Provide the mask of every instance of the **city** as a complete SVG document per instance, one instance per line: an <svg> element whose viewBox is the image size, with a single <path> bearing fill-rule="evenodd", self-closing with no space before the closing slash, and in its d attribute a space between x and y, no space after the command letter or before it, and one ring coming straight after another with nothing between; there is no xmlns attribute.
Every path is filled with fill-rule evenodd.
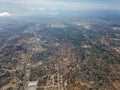
<svg viewBox="0 0 120 90"><path fill-rule="evenodd" d="M40 0L35 2L32 0L29 1L27 0L23 2L18 2L18 0L13 0L12 2L7 0L2 0L0 3L1 6L0 9L0 67L0 90L120 90L120 14L119 10L112 6L112 1L110 5L102 7L100 6L109 2L104 0L98 1L95 5L93 4L97 2L92 2L92 4L87 0L79 2L80 1L74 0L67 1L61 0L56 1L50 0L46 0L48 9L38 7L40 6L44 7L40 3L44 4L45 2ZM108 6L111 9L111 6L113 10L108 10ZM80 4L84 2L87 2L87 4ZM88 10L90 8L95 9L93 10ZM1 13L3 10L7 12ZM55 6L53 8L48 6ZM86 10L80 10L82 9L88 9ZM89 7L84 7L87 5ZM10 11L8 14L8 9ZM100 3L100 5L97 4Z"/></svg>

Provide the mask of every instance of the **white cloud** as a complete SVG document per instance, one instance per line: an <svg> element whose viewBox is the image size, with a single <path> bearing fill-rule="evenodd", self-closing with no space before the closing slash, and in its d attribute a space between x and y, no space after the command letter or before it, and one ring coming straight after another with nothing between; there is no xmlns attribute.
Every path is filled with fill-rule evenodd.
<svg viewBox="0 0 120 90"><path fill-rule="evenodd" d="M60 13L57 12L53 12L55 13L51 13L51 15L58 15Z"/></svg>
<svg viewBox="0 0 120 90"><path fill-rule="evenodd" d="M47 9L43 8L38 8L39 11L45 11Z"/></svg>
<svg viewBox="0 0 120 90"><path fill-rule="evenodd" d="M30 8L33 10L44 11L47 9L40 7L42 8Z"/></svg>
<svg viewBox="0 0 120 90"><path fill-rule="evenodd" d="M7 17L11 16L11 14L7 12L2 12L4 13L0 13L0 17Z"/></svg>
<svg viewBox="0 0 120 90"><path fill-rule="evenodd" d="M31 8L32 10L36 10L36 8Z"/></svg>

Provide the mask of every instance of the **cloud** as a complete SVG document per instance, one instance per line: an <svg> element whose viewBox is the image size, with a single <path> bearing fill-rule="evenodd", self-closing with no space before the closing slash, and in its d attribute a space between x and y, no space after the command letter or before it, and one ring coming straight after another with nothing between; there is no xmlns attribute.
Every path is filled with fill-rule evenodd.
<svg viewBox="0 0 120 90"><path fill-rule="evenodd" d="M42 8L32 8L30 9L35 10L38 11L36 10L41 11L45 11L47 9L45 8L40 7Z"/></svg>
<svg viewBox="0 0 120 90"><path fill-rule="evenodd" d="M52 12L54 13L51 13L51 15L58 15L60 13L56 12Z"/></svg>
<svg viewBox="0 0 120 90"><path fill-rule="evenodd" d="M11 14L7 12L2 12L4 13L0 13L0 17L7 17L11 16Z"/></svg>
<svg viewBox="0 0 120 90"><path fill-rule="evenodd" d="M39 11L45 11L47 9L43 8L38 8Z"/></svg>

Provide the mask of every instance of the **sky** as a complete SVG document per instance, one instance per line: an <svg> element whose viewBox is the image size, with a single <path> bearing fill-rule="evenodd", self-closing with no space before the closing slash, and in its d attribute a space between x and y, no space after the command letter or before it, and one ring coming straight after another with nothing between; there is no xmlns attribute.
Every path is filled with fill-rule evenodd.
<svg viewBox="0 0 120 90"><path fill-rule="evenodd" d="M12 4L10 3L14 3L14 5L18 4L20 5L21 3L25 5L22 6L24 7L28 5L31 5L31 7L35 5L39 5L43 6L47 8L50 7L59 8L63 8L78 9L120 9L120 0L0 0L0 4L2 2Z"/></svg>
<svg viewBox="0 0 120 90"><path fill-rule="evenodd" d="M33 11L38 10L36 11L41 11L41 12L46 10L49 9L49 10L52 9L50 10L56 9L71 10L100 10L98 9L103 10L115 10L120 11L120 0L0 0L0 13L8 12L12 12L16 11L19 12L17 11L22 12L29 11L29 10Z"/></svg>

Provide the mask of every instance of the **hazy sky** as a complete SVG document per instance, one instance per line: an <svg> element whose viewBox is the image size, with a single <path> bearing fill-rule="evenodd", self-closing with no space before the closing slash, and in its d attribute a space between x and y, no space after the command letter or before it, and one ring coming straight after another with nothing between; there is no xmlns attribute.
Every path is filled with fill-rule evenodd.
<svg viewBox="0 0 120 90"><path fill-rule="evenodd" d="M63 9L67 10L65 9L74 10L95 10L93 9L97 10L95 9L108 10L115 10L120 11L120 0L0 0L0 13L5 11L6 12L19 11L24 12L25 10L28 11L26 10L30 11L29 10L35 11L33 10L45 11L47 9L61 9L65 10Z"/></svg>
<svg viewBox="0 0 120 90"><path fill-rule="evenodd" d="M23 7L25 7L25 5L28 6L26 5L31 5L31 8L37 5L41 7L44 6L46 8L52 7L55 8L61 8L65 9L63 8L72 9L120 9L120 0L0 0L0 4L1 2L8 3L12 3L17 4L15 3L19 4L24 3Z"/></svg>

